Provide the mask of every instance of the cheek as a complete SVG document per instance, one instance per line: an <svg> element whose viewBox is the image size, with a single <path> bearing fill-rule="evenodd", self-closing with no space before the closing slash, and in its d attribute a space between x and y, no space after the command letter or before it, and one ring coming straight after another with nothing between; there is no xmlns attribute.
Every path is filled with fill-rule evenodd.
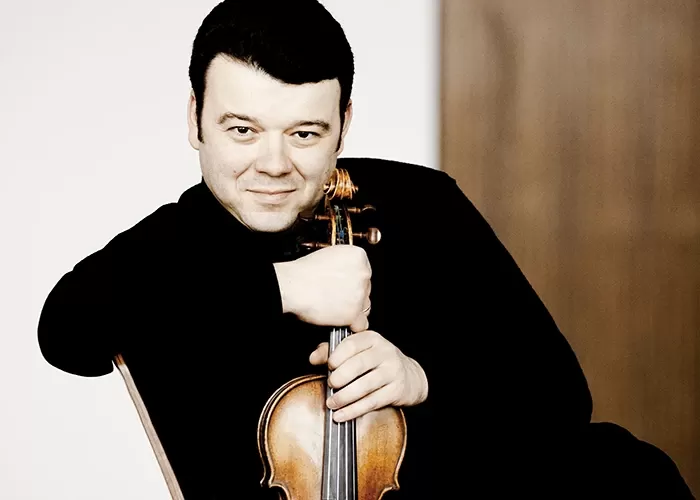
<svg viewBox="0 0 700 500"><path fill-rule="evenodd" d="M310 150L304 151L300 151L293 160L301 174L307 182L314 184L322 184L327 180L336 163L336 159L333 153L334 149L330 151L326 149L320 151L314 151Z"/></svg>
<svg viewBox="0 0 700 500"><path fill-rule="evenodd" d="M206 168L212 172L216 173L221 176L229 178L236 178L246 171L253 161L252 156L249 151L244 148L237 148L225 145L212 145L206 149L202 158L203 165L206 162Z"/></svg>

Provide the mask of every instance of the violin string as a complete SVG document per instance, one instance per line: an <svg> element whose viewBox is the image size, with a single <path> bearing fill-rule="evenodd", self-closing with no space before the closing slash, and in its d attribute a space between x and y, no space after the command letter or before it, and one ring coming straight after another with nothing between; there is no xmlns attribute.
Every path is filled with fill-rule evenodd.
<svg viewBox="0 0 700 500"><path fill-rule="evenodd" d="M325 491L324 500L357 500L356 455L356 424L354 420L343 422L334 422L334 410L327 409L328 420L327 431L326 450L324 463L326 472L324 474ZM331 353L351 332L347 329L339 329L333 328L329 348ZM335 393L334 388L328 387L328 395L332 397ZM329 377L331 373L329 369Z"/></svg>
<svg viewBox="0 0 700 500"><path fill-rule="evenodd" d="M345 464L345 470L343 471L345 474L344 482L345 484L345 498L350 498L348 489L349 487L349 480L348 473L349 475L348 453L349 442L348 437L348 430L349 422L344 422L344 430L345 448L344 446L345 458L344 462Z"/></svg>
<svg viewBox="0 0 700 500"><path fill-rule="evenodd" d="M340 472L343 478L341 485L345 491L345 496L340 496L338 498L349 499L347 491L348 461L347 463L347 449L348 445L347 438L347 428L349 424L347 421L340 423L340 429L342 432L342 445L340 442L340 449L344 456L343 457L342 468ZM339 343L343 341L346 337L346 329L341 329L339 333L340 341Z"/></svg>
<svg viewBox="0 0 700 500"><path fill-rule="evenodd" d="M353 425L352 421L345 421L344 426L345 434L344 432L345 444L344 448L345 454L345 471L344 469L345 476L344 480L345 484L345 492L346 490L345 498L350 499L352 498L350 494L351 490L350 477L352 473L352 468L353 464L351 461L352 454L350 453L352 444L349 438L349 432ZM349 329L344 329L344 336L346 339L349 335Z"/></svg>
<svg viewBox="0 0 700 500"><path fill-rule="evenodd" d="M334 486L331 483L328 476L330 473L332 448L333 444L333 410L326 409L326 413L328 421L326 425L326 430L327 434L326 439L326 449L324 455L324 481L326 490L323 499L332 499L331 490ZM336 330L332 329L330 338L329 351L329 356L333 352L335 345L335 338ZM327 394L331 397L334 393L333 389L328 386ZM328 371L328 378L331 374L330 368Z"/></svg>
<svg viewBox="0 0 700 500"><path fill-rule="evenodd" d="M340 490L341 472L340 468L341 464L340 458L341 444L340 446L341 428L341 424L333 421L334 434L336 435L335 443L336 447L335 451L336 455L336 466L337 468L336 473L335 494L335 498L338 499L340 495ZM341 330L339 329L334 329L334 336L333 349L337 348L337 347L340 342ZM332 414L334 414L333 410Z"/></svg>
<svg viewBox="0 0 700 500"><path fill-rule="evenodd" d="M348 485L350 492L350 498L355 499L357 495L356 476L356 439L355 435L356 431L356 420L349 421L349 462L350 460L349 472L350 476L348 481Z"/></svg>
<svg viewBox="0 0 700 500"><path fill-rule="evenodd" d="M341 474L342 473L341 466L340 454L341 450L341 444L340 440L341 436L341 431L342 423L334 423L337 432L336 445L336 462L337 466L336 477L336 498L339 498L340 494ZM337 348L341 341L341 330L336 330L336 343L335 348Z"/></svg>
<svg viewBox="0 0 700 500"><path fill-rule="evenodd" d="M348 423L344 421L342 424L344 444L343 448L344 454L344 469L340 472L344 474L343 480L343 484L345 491L344 499L349 499L347 488L348 480L347 482L348 476L347 448L348 446L347 435L347 431ZM341 332L342 341L346 337L344 329Z"/></svg>

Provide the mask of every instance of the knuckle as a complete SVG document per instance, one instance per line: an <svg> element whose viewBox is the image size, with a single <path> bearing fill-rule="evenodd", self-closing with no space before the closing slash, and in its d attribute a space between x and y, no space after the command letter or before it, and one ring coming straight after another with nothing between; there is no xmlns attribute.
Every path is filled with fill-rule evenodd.
<svg viewBox="0 0 700 500"><path fill-rule="evenodd" d="M385 364L387 375L394 381L398 380L401 373L401 367L400 363L395 360L396 359L389 358Z"/></svg>
<svg viewBox="0 0 700 500"><path fill-rule="evenodd" d="M342 372L335 371L328 379L329 385L333 388L337 388L342 387L342 380L343 380L342 376L343 376ZM334 400L338 400L338 394L334 395ZM342 398L342 393L340 397Z"/></svg>
<svg viewBox="0 0 700 500"><path fill-rule="evenodd" d="M353 336L349 336L351 337L346 338L344 342L347 342L348 357L351 358L355 356L358 353L357 338Z"/></svg>
<svg viewBox="0 0 700 500"><path fill-rule="evenodd" d="M333 401L335 407L339 408L345 406L346 402L345 400L346 398L345 392L338 392L332 397L332 401Z"/></svg>
<svg viewBox="0 0 700 500"><path fill-rule="evenodd" d="M348 249L347 251L356 264L361 264L366 257L364 250L360 246L354 245L347 245L346 248Z"/></svg>
<svg viewBox="0 0 700 500"><path fill-rule="evenodd" d="M393 403L397 403L401 402L401 398L404 393L405 389L405 385L401 382L397 382L395 386L395 390L393 396Z"/></svg>

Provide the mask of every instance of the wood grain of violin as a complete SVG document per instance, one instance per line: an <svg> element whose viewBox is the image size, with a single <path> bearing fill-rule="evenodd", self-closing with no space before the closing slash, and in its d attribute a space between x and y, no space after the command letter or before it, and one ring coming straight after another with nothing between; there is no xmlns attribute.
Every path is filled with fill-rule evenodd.
<svg viewBox="0 0 700 500"><path fill-rule="evenodd" d="M281 500L380 500L387 492L399 489L398 474L406 449L407 427L403 412L397 407L386 407L350 421L338 423L333 420L333 411L327 407L326 401L335 391L327 385L327 375L305 375L291 380L271 395L261 413L258 428L258 446L264 470L261 486L276 489ZM325 225L325 241L311 241L304 244L311 249L340 244L353 244L355 239L362 238L371 244L377 244L382 236L376 228L368 228L366 232L354 232L351 215L360 215L373 207L354 207L347 203L357 190L345 170L337 169L325 187L324 213L315 215L314 220ZM329 354L353 332L348 328L330 328L329 343Z"/></svg>

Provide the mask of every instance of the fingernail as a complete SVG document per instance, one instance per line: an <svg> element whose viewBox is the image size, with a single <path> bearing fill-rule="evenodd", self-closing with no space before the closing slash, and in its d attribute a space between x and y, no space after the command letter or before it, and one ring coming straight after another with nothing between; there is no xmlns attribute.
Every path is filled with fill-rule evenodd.
<svg viewBox="0 0 700 500"><path fill-rule="evenodd" d="M345 416L345 412L341 410L341 411L334 412L334 419L339 422L344 420Z"/></svg>
<svg viewBox="0 0 700 500"><path fill-rule="evenodd" d="M327 403L328 408L333 409L336 407L335 403L332 398L328 398L326 403Z"/></svg>

